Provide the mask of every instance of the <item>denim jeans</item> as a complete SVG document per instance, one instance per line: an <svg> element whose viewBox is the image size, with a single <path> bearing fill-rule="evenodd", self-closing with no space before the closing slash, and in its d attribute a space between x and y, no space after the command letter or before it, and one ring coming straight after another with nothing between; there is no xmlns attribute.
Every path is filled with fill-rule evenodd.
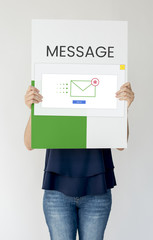
<svg viewBox="0 0 153 240"><path fill-rule="evenodd" d="M112 201L112 196L111 189L107 189L107 193L99 195L87 195L80 197L74 197L66 195L60 191L52 190L44 190L43 203L43 209L51 240L76 240L76 234L78 229L79 240L104 240L104 233L107 223L111 209Z"/></svg>

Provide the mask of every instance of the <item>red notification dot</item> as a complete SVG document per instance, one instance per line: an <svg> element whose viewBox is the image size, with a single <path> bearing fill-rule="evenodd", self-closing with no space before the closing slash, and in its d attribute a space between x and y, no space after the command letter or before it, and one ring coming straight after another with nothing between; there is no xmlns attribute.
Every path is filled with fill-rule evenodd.
<svg viewBox="0 0 153 240"><path fill-rule="evenodd" d="M94 78L91 80L91 84L94 86L98 86L99 84L99 79L98 78Z"/></svg>

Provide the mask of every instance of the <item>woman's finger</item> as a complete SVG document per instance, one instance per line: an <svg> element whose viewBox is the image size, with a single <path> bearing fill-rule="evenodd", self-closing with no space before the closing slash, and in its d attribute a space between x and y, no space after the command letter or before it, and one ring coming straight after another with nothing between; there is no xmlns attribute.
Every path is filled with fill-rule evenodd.
<svg viewBox="0 0 153 240"><path fill-rule="evenodd" d="M39 89L38 89L35 87L30 85L27 90L26 94L30 92L30 91L34 91L39 93L40 92Z"/></svg>
<svg viewBox="0 0 153 240"><path fill-rule="evenodd" d="M44 97L42 95L37 92L33 90L26 94L26 97L28 97L32 95L37 95L35 96Z"/></svg>
<svg viewBox="0 0 153 240"><path fill-rule="evenodd" d="M121 89L125 87L129 88L130 90L131 88L131 83L129 82L124 83L120 88L121 88Z"/></svg>
<svg viewBox="0 0 153 240"><path fill-rule="evenodd" d="M129 107L133 101L134 99L135 98L125 97L120 97L119 100L123 100L127 101L128 105L128 109Z"/></svg>
<svg viewBox="0 0 153 240"><path fill-rule="evenodd" d="M42 101L42 97L40 97L36 95L31 95L25 99L27 100L25 101L34 100Z"/></svg>
<svg viewBox="0 0 153 240"><path fill-rule="evenodd" d="M31 105L31 104L35 103L39 103L39 101L35 100L32 99L32 100L27 101L27 107L28 105L30 109Z"/></svg>
<svg viewBox="0 0 153 240"><path fill-rule="evenodd" d="M38 89L35 87L30 85L29 88L30 90L34 90L35 91L40 92L39 89Z"/></svg>
<svg viewBox="0 0 153 240"><path fill-rule="evenodd" d="M125 87L121 89L116 92L116 94L118 94L122 92L128 92L132 94L134 94L134 92L130 89L126 87Z"/></svg>
<svg viewBox="0 0 153 240"><path fill-rule="evenodd" d="M122 92L116 95L117 98L124 96L127 96L132 98L133 96L134 95L128 92L124 92L126 91Z"/></svg>
<svg viewBox="0 0 153 240"><path fill-rule="evenodd" d="M33 99L30 97L34 96L37 96L38 99L42 99L44 97L42 95L34 91L31 91L25 95L25 102L28 100Z"/></svg>
<svg viewBox="0 0 153 240"><path fill-rule="evenodd" d="M31 93L39 94L39 90L38 92L36 89L32 89L26 92L28 93L25 94L33 94Z"/></svg>
<svg viewBox="0 0 153 240"><path fill-rule="evenodd" d="M134 96L127 93L124 95L123 94L117 97L119 99L124 98L128 99L127 98L134 100Z"/></svg>

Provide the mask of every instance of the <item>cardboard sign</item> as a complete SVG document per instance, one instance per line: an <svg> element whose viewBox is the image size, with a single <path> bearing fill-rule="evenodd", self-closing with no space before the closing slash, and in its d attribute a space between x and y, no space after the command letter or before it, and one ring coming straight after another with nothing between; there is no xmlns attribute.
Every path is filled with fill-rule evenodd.
<svg viewBox="0 0 153 240"><path fill-rule="evenodd" d="M32 104L31 112L32 118L32 125L31 136L32 148L114 148L127 147L127 102L116 98L115 94L127 80L127 21L109 21L87 20L32 20L32 85L38 88L43 96L43 101L37 104Z"/></svg>

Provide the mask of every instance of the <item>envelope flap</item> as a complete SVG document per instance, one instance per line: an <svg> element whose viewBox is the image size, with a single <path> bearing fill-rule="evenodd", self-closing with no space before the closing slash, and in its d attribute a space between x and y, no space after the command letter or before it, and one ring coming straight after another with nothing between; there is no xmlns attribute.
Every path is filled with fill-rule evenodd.
<svg viewBox="0 0 153 240"><path fill-rule="evenodd" d="M76 85L79 89L83 91L87 89L91 84L91 80L71 80L72 83Z"/></svg>

